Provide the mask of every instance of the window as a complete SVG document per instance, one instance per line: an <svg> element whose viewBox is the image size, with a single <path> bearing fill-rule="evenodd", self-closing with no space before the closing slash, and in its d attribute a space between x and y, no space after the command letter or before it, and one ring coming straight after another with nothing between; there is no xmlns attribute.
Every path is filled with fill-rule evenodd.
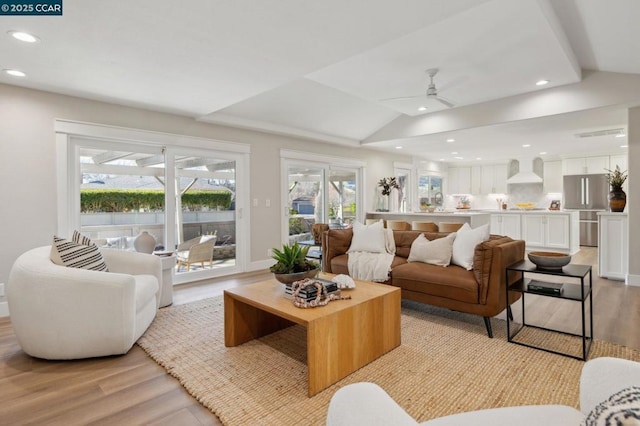
<svg viewBox="0 0 640 426"><path fill-rule="evenodd" d="M245 186L248 181L248 147L241 144L230 144L188 137L59 121L55 123L57 128L59 209L58 234L68 236L76 228L104 246L126 250L134 250L135 237L145 230L155 237L157 251L171 251L184 256L184 261L178 262L174 284L244 271L249 242L246 227L249 221L241 215L249 193ZM191 251L187 243L194 243L208 242L206 260L189 257ZM211 150L186 146L185 139L196 144L211 146Z"/></svg>

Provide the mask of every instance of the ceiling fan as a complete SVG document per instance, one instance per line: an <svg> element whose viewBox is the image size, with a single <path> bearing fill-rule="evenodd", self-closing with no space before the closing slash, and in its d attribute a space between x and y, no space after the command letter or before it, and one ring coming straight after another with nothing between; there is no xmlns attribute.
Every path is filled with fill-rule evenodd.
<svg viewBox="0 0 640 426"><path fill-rule="evenodd" d="M437 89L433 80L435 76L439 70L436 68L425 70L430 80L429 85L426 91L426 97L428 99L432 99L439 102L448 107L451 108L455 106L452 102L438 95ZM419 96L402 97L390 98L382 99L381 101L403 100L410 99L420 98L425 96L425 95L417 95Z"/></svg>

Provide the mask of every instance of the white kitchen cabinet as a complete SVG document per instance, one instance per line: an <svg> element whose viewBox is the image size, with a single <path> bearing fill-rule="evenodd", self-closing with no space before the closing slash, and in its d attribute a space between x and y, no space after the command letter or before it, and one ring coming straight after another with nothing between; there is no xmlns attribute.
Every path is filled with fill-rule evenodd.
<svg viewBox="0 0 640 426"><path fill-rule="evenodd" d="M482 166L481 187L480 194L500 193L507 193L507 165L502 164L500 165L488 165Z"/></svg>
<svg viewBox="0 0 640 426"><path fill-rule="evenodd" d="M471 194L471 167L450 167L448 170L448 175L447 190L448 194Z"/></svg>
<svg viewBox="0 0 640 426"><path fill-rule="evenodd" d="M543 173L544 177L543 184L543 193L563 193L563 187L562 161L544 161Z"/></svg>
<svg viewBox="0 0 640 426"><path fill-rule="evenodd" d="M568 215L550 214L523 214L522 219L522 235L527 244L527 248L531 247L536 248L570 249L570 223Z"/></svg>
<svg viewBox="0 0 640 426"><path fill-rule="evenodd" d="M566 159L563 161L564 171L564 175L591 174L599 174L606 173L606 169L609 169L609 156L598 156L594 157L587 157Z"/></svg>
<svg viewBox="0 0 640 426"><path fill-rule="evenodd" d="M514 239L521 239L521 217L517 214L491 214L490 231L492 234L508 236Z"/></svg>
<svg viewBox="0 0 640 426"><path fill-rule="evenodd" d="M605 212L598 213L599 227L599 232L598 241L599 245L598 254L598 270L599 276L612 279L625 280L628 273L628 217L626 213L620 213Z"/></svg>
<svg viewBox="0 0 640 426"><path fill-rule="evenodd" d="M471 173L470 186L472 195L478 195L482 194L482 177L483 167L479 166L471 166Z"/></svg>

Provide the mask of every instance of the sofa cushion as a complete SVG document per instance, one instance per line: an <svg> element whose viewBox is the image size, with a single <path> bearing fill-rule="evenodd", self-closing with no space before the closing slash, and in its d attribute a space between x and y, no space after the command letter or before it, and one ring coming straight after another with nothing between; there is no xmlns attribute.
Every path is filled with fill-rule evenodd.
<svg viewBox="0 0 640 426"><path fill-rule="evenodd" d="M393 267L391 274L393 285L401 287L405 289L431 295L469 303L478 303L479 299L479 286L472 271L467 270L458 266L451 265L444 272L442 267L425 263L411 262L412 263L401 264Z"/></svg>
<svg viewBox="0 0 640 426"><path fill-rule="evenodd" d="M84 245L76 243L72 241L54 236L50 254L50 258L53 263L63 266L91 270L108 272L108 268L98 247L94 245Z"/></svg>
<svg viewBox="0 0 640 426"><path fill-rule="evenodd" d="M386 253L387 251L385 237L385 230L382 223L378 222L368 225L361 224L360 222L355 222L353 226L353 235L350 246L347 252L359 252L382 253Z"/></svg>
<svg viewBox="0 0 640 426"><path fill-rule="evenodd" d="M477 227L472 229L466 222L456 233L457 235L453 244L453 250L451 263L465 268L469 270L473 269L473 265L475 249L478 244L489 239L490 236L488 224Z"/></svg>
<svg viewBox="0 0 640 426"><path fill-rule="evenodd" d="M450 264L453 244L455 237L455 232L445 237L432 240L428 240L422 233L413 241L407 262L419 262L442 266L446 267Z"/></svg>
<svg viewBox="0 0 640 426"><path fill-rule="evenodd" d="M157 278L152 275L143 274L139 275L134 275L135 285L135 292L136 312L138 312L147 305L150 299L155 299L157 293L159 288L159 284Z"/></svg>

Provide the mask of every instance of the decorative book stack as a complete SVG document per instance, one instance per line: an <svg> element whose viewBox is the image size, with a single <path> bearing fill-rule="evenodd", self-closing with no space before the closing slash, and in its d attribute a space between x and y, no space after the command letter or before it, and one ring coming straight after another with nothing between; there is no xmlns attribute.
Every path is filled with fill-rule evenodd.
<svg viewBox="0 0 640 426"><path fill-rule="evenodd" d="M308 286L299 292L299 297L306 301L314 300L317 296L317 288L313 286ZM318 281L322 283L327 291L327 294L331 294L333 293L340 294L337 283L325 279L315 278L314 281ZM291 299L292 299L292 284L285 284L285 297Z"/></svg>
<svg viewBox="0 0 640 426"><path fill-rule="evenodd" d="M526 287L529 292L544 294L559 296L563 294L563 283L554 283L542 281L535 280L531 280Z"/></svg>

